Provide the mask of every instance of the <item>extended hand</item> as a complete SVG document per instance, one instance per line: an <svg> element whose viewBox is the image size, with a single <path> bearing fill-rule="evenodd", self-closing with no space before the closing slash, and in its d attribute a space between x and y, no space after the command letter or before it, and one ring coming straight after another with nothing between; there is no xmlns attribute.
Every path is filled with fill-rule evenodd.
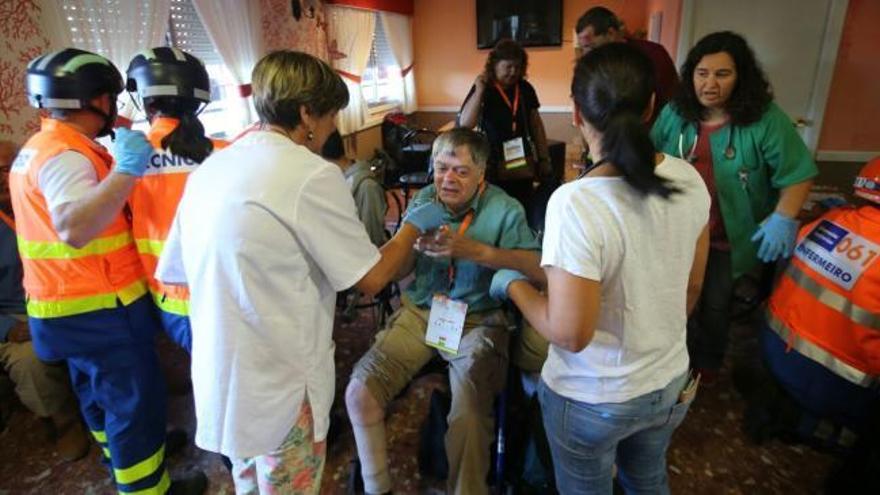
<svg viewBox="0 0 880 495"><path fill-rule="evenodd" d="M762 241L758 251L758 258L764 262L773 262L781 257L790 257L794 247L797 235L798 224L795 220L777 212L774 212L762 222L757 231L751 239L754 242Z"/></svg>
<svg viewBox="0 0 880 495"><path fill-rule="evenodd" d="M489 293L491 298L498 300L506 300L508 297L508 289L511 282L518 280L528 280L525 275L515 270L509 269L502 269L497 271L496 272L492 279Z"/></svg>
<svg viewBox="0 0 880 495"><path fill-rule="evenodd" d="M125 128L118 128L114 131L116 136L113 147L113 154L116 162L115 170L120 173L137 177L142 177L148 165L149 158L153 151L153 147L146 138L143 132L130 130Z"/></svg>

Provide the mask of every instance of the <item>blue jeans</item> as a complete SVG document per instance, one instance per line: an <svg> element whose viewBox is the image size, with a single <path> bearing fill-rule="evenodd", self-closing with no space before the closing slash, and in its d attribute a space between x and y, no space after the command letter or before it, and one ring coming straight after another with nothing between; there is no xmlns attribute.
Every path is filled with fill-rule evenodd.
<svg viewBox="0 0 880 495"><path fill-rule="evenodd" d="M590 404L569 399L554 392L542 380L539 391L545 427L552 454L557 488L561 494L611 494L613 465L617 464L619 481L626 493L669 494L666 467L666 452L673 432L683 420L691 403L679 403L678 398L687 381L687 374L683 374L665 387L622 403Z"/></svg>

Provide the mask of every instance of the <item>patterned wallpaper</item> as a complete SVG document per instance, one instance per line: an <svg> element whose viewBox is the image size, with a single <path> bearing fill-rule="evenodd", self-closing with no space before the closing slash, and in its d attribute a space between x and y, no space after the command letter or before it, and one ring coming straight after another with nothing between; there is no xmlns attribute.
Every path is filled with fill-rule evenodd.
<svg viewBox="0 0 880 495"><path fill-rule="evenodd" d="M266 50L291 49L305 52L324 60L328 60L327 24L323 2L319 0L298 0L301 7L301 15L299 20L295 20L292 9L291 0L261 0L262 14L262 23Z"/></svg>
<svg viewBox="0 0 880 495"><path fill-rule="evenodd" d="M20 146L28 137L35 132L39 125L37 110L28 106L24 84L26 66L28 62L47 50L49 46L49 40L42 32L39 21L40 8L36 0L1 0L0 5L0 39L2 43L0 51L0 140L10 140Z"/></svg>

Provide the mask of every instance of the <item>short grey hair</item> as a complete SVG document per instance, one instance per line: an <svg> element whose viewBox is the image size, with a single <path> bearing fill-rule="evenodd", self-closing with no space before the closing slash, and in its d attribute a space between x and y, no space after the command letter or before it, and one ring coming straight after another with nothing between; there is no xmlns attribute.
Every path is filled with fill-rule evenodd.
<svg viewBox="0 0 880 495"><path fill-rule="evenodd" d="M481 170L485 170L490 152L490 147L487 138L483 134L464 127L456 127L438 136L433 143L431 158L432 162L440 155L453 156L456 148L460 146L466 146L470 152L473 163Z"/></svg>
<svg viewBox="0 0 880 495"><path fill-rule="evenodd" d="M326 63L317 58L302 52L287 50L280 50L269 53L256 64L252 73L252 85L255 109L263 123L281 126L288 129L295 129L301 122L300 107L305 105L309 112L317 117L339 110L349 103L349 94L345 84L339 75Z"/></svg>

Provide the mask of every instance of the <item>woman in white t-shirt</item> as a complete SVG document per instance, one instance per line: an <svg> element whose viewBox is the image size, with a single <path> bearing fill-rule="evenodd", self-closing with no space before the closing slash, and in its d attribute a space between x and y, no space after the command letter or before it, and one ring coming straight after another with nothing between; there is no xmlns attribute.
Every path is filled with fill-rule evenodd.
<svg viewBox="0 0 880 495"><path fill-rule="evenodd" d="M557 189L548 204L542 261L548 280L547 294L541 294L514 272L500 271L493 280L492 295L509 296L551 345L543 370L540 394L544 422L553 455L556 483L562 493L612 493L612 468L617 464L619 481L627 493L668 493L665 455L673 430L682 422L693 396L685 342L687 314L695 304L702 282L708 248L707 226L710 199L700 176L687 162L655 152L644 121L650 116L654 99L651 62L631 46L616 43L596 48L577 62L572 87L576 122L596 162L576 180Z"/></svg>

